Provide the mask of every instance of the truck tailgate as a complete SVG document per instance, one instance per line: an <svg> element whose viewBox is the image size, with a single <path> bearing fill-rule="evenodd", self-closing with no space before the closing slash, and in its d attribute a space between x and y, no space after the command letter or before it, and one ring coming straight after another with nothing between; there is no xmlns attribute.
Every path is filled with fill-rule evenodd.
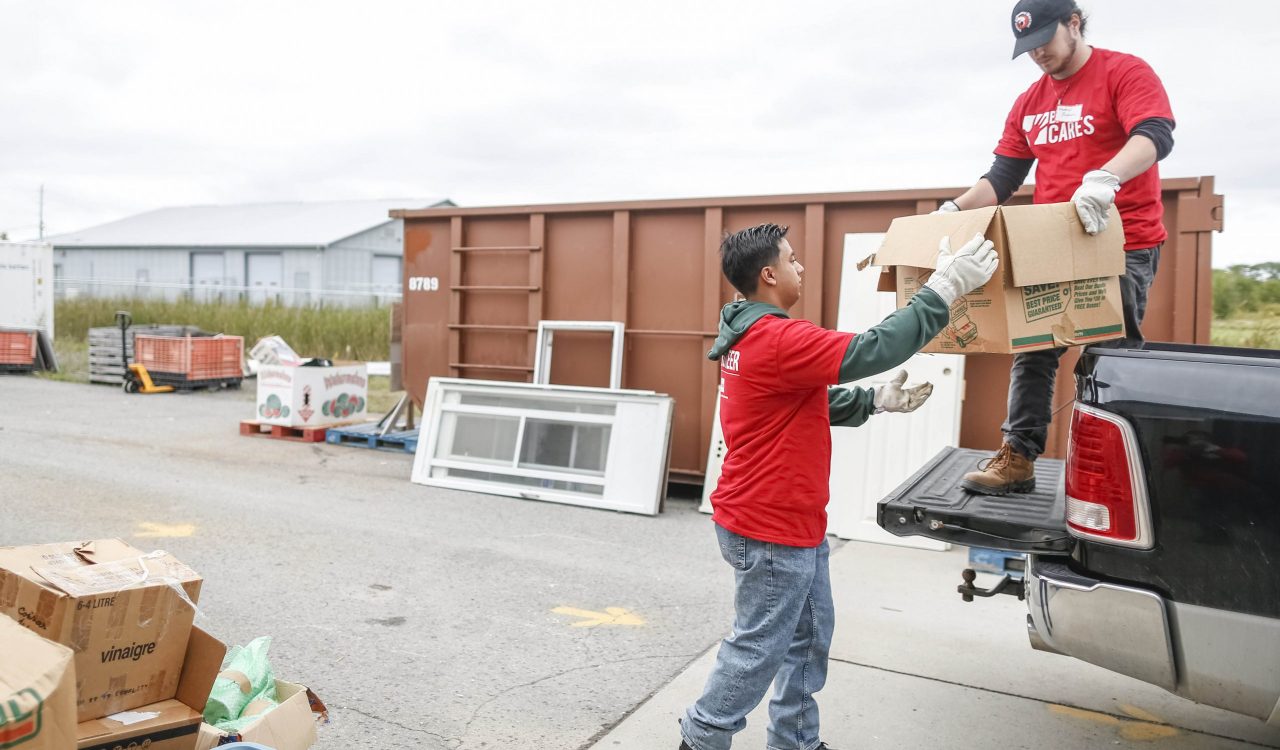
<svg viewBox="0 0 1280 750"><path fill-rule="evenodd" d="M1074 543L1066 529L1063 494L1060 485L1063 461L1042 458L1035 463L1037 489L1032 493L996 497L973 494L961 488L960 481L964 474L977 468L978 463L990 457L991 452L947 447L879 503L877 521L882 528L898 536L923 536L960 545L1046 554L1067 554Z"/></svg>

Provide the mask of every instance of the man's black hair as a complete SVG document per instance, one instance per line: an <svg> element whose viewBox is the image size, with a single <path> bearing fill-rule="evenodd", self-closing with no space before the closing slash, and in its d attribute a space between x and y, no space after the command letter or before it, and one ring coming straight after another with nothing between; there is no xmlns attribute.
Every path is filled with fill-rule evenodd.
<svg viewBox="0 0 1280 750"><path fill-rule="evenodd" d="M721 245L722 273L742 295L751 295L757 290L760 271L765 267L777 263L780 255L780 244L790 228L771 223L766 223L725 235Z"/></svg>
<svg viewBox="0 0 1280 750"><path fill-rule="evenodd" d="M1085 34L1088 17L1084 11L1080 8L1078 4L1073 4L1073 7L1068 11L1059 19L1062 24L1069 25L1072 16L1078 16L1080 20L1079 28L1082 38Z"/></svg>

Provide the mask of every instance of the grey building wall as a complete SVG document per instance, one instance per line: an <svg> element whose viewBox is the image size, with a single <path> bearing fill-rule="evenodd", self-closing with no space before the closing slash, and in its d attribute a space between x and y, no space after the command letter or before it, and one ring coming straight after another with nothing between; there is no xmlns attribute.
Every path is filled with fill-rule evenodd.
<svg viewBox="0 0 1280 750"><path fill-rule="evenodd" d="M183 286L189 282L190 269L188 252L170 248L59 248L55 245L54 258L64 290L71 294L111 297L126 296L152 296L176 299L183 295Z"/></svg>
<svg viewBox="0 0 1280 750"><path fill-rule="evenodd" d="M389 220L386 224L378 226L334 243L327 248L324 259L325 284L327 289L344 292L334 300L345 300L345 304L352 305L380 304L388 301L388 295L400 293L399 284L377 283L373 275L374 257L403 257L403 220Z"/></svg>
<svg viewBox="0 0 1280 750"><path fill-rule="evenodd" d="M403 251L403 221L391 220L325 247L168 247L108 248L55 246L54 258L60 293L110 297L144 297L175 300L187 295L206 301L233 301L246 297L254 301L275 300L288 305L317 304L355 306L386 303L400 292L399 273ZM281 269L272 286L260 285L248 275L255 256L278 257L278 261L261 258L271 270ZM380 268L381 278L374 278L375 263Z"/></svg>

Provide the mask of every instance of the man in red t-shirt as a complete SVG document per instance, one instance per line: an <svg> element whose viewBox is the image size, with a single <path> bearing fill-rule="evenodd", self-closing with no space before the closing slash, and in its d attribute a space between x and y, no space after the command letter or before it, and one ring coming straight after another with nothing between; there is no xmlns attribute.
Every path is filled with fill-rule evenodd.
<svg viewBox="0 0 1280 750"><path fill-rule="evenodd" d="M1106 227L1109 209L1114 203L1121 217L1125 234L1126 270L1120 281L1126 337L1099 345L1132 348L1144 344L1140 327L1166 235L1157 162L1172 150L1174 121L1169 101L1160 79L1145 62L1135 56L1088 46L1083 38L1087 18L1073 0L1020 0L1013 10L1011 21L1015 38L1014 58L1026 52L1044 74L1016 100L1008 116L990 171L960 197L942 204L940 212L979 208L1005 202L1036 164L1035 203L1073 202L1085 230L1093 235ZM996 496L1035 489L1034 462L1044 450L1051 417L1054 382L1063 348L1014 355L1003 446L983 470L968 473L961 482L970 491Z"/></svg>
<svg viewBox="0 0 1280 750"><path fill-rule="evenodd" d="M735 618L733 634L724 640L703 693L681 720L682 750L726 750L772 682L777 687L769 708L768 746L777 750L817 750L822 747L815 696L825 682L834 619L825 536L831 454L830 426L861 426L873 413L914 411L930 395L930 384L905 388L905 370L878 389L828 387L884 372L906 361L949 323L951 302L988 281L998 263L991 243L978 235L953 255L944 237L935 270L919 294L877 326L859 335L827 330L786 313L800 298L803 270L785 237L787 228L767 223L727 236L722 245L722 272L745 299L723 307L718 336L707 358L719 360L723 384L720 406L721 424L728 451L711 502L722 557L735 569Z"/></svg>

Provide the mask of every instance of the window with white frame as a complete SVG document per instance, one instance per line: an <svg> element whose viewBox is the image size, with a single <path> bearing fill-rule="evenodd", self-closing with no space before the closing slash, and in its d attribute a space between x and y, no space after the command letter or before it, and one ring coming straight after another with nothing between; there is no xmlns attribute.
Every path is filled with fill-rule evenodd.
<svg viewBox="0 0 1280 750"><path fill-rule="evenodd" d="M611 321L541 320L538 324L535 348L534 383L545 384L550 383L555 331L572 332L603 332L611 334L610 375L610 388L621 389L624 326L622 322Z"/></svg>
<svg viewBox="0 0 1280 750"><path fill-rule="evenodd" d="M665 483L672 403L669 397L650 392L437 378L430 381L423 413L428 439L419 443L412 477L416 483L656 515Z"/></svg>

